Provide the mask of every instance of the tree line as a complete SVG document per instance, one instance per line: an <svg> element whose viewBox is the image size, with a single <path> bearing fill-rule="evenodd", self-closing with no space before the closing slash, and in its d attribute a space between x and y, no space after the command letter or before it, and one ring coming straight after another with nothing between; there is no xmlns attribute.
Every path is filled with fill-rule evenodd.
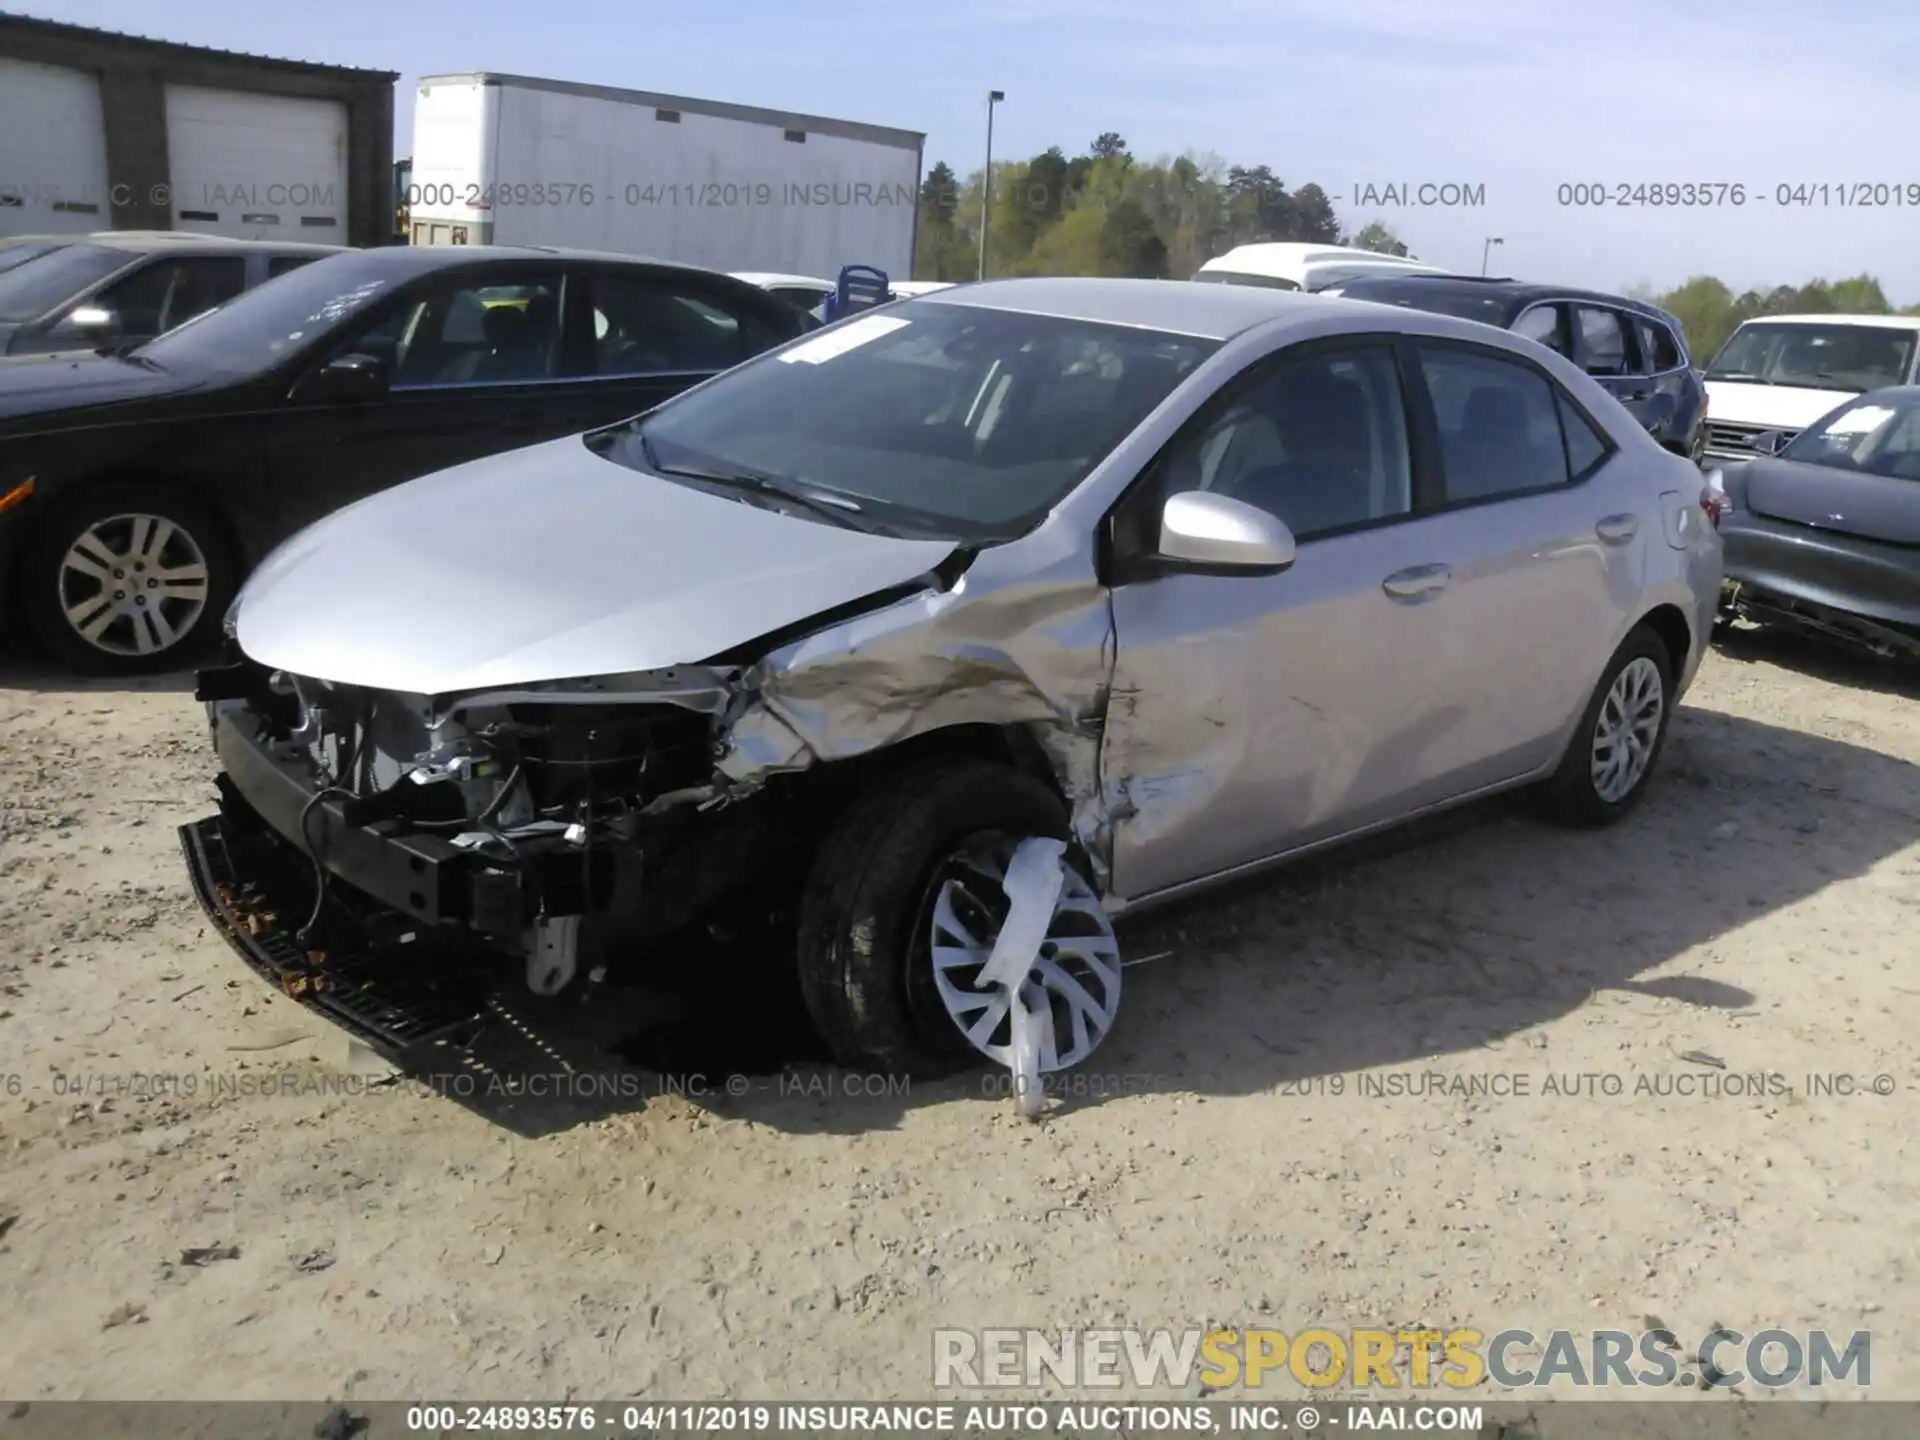
<svg viewBox="0 0 1920 1440"><path fill-rule="evenodd" d="M1341 244L1406 256L1409 247L1377 218L1348 235L1323 188L1310 181L1291 188L1268 165L1233 166L1212 155L1187 155L1154 161L1134 156L1120 134L1106 131L1081 154L1068 156L1058 145L1028 159L994 162L988 222L987 269L991 275L1086 275L1189 279L1203 262L1239 244L1270 240ZM1897 312L1872 275L1735 292L1715 276L1697 276L1664 293L1642 284L1625 292L1659 306L1680 320L1696 363L1704 366L1742 320L1793 312L1920 314L1920 305ZM978 271L985 173L977 170L963 179L944 160L931 167L922 181L916 273L918 280L972 280Z"/></svg>

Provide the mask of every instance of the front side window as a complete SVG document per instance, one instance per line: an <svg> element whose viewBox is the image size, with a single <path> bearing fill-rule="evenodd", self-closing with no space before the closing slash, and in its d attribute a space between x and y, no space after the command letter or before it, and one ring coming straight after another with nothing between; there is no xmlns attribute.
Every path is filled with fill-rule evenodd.
<svg viewBox="0 0 1920 1440"><path fill-rule="evenodd" d="M1010 538L1037 523L1219 346L1215 341L1079 320L909 299L839 323L669 402L636 425L605 433L594 444L609 460L658 473L760 476L846 498L878 521L914 531L970 539Z"/></svg>
<svg viewBox="0 0 1920 1440"><path fill-rule="evenodd" d="M1347 350L1329 350L1262 363L1248 380L1227 393L1211 413L1174 447L1164 463L1164 494L1203 489L1245 502L1279 517L1300 541L1411 513L1411 471L1403 400L1392 350L1382 345Z"/></svg>
<svg viewBox="0 0 1920 1440"><path fill-rule="evenodd" d="M1609 452L1607 443L1544 375L1516 361L1465 348L1421 345L1421 366L1438 423L1446 499L1453 504L1538 492L1583 479Z"/></svg>
<svg viewBox="0 0 1920 1440"><path fill-rule="evenodd" d="M1801 433L1781 453L1785 459L1900 479L1920 480L1920 402L1906 398L1869 397L1835 412Z"/></svg>
<svg viewBox="0 0 1920 1440"><path fill-rule="evenodd" d="M1741 325L1706 371L1707 379L1859 393L1904 383L1916 345L1916 331L1875 325L1831 325L1756 321Z"/></svg>
<svg viewBox="0 0 1920 1440"><path fill-rule="evenodd" d="M466 384L509 383L550 377L559 333L559 279L550 275L526 278L497 276L441 282L391 312L345 348L383 358L390 363L394 390Z"/></svg>

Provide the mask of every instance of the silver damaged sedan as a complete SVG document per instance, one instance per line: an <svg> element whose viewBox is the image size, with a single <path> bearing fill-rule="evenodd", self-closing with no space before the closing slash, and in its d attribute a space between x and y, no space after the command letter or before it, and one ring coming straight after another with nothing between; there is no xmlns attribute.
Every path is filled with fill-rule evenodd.
<svg viewBox="0 0 1920 1440"><path fill-rule="evenodd" d="M1449 316L1265 289L1106 279L1028 279L960 286L849 318L709 381L629 423L448 469L355 504L291 539L252 576L227 619L228 661L200 675L222 771L220 813L182 830L200 898L255 969L392 1055L475 1022L484 983L556 994L625 964L688 967L695 937L757 917L774 925L821 1035L846 1066L928 1075L984 1057L1041 1072L1077 1065L1111 1031L1121 992L1114 917L1489 792L1530 786L1566 821L1603 826L1637 804L1709 636L1722 576L1718 498L1594 382L1531 340Z"/></svg>

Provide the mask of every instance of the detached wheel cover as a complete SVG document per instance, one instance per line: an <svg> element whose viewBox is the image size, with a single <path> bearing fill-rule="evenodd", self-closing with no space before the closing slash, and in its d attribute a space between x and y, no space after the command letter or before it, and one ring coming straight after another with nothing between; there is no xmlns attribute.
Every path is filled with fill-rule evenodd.
<svg viewBox="0 0 1920 1440"><path fill-rule="evenodd" d="M87 525L69 544L57 571L58 606L74 636L94 650L119 658L149 657L171 649L196 630L206 610L210 589L208 560L199 540L183 525L162 516L130 511L101 518Z"/></svg>
<svg viewBox="0 0 1920 1440"><path fill-rule="evenodd" d="M930 888L924 947L916 946L914 964L931 964L935 990L950 1020L972 1048L999 1065L1012 1063L1010 996L1002 986L979 987L976 979L989 957L1009 906L1002 884L1015 840L999 838L968 843L939 868ZM1110 1032L1120 1003L1122 966L1111 922L1092 887L1071 863L1047 935L1020 990L1041 1025L1041 1073L1061 1071L1081 1064Z"/></svg>

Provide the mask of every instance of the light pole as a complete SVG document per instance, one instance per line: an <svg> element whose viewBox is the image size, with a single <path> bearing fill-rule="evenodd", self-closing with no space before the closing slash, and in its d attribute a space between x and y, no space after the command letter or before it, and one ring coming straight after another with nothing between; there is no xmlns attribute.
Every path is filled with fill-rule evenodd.
<svg viewBox="0 0 1920 1440"><path fill-rule="evenodd" d="M1493 247L1503 245L1504 241L1499 237L1487 237L1483 246L1482 278L1487 277L1490 252Z"/></svg>
<svg viewBox="0 0 1920 1440"><path fill-rule="evenodd" d="M989 91L987 99L986 162L983 178L982 212L977 275L976 279L984 279L986 270L991 201L992 175L992 144L994 105L1005 100L1005 93L998 89Z"/></svg>

